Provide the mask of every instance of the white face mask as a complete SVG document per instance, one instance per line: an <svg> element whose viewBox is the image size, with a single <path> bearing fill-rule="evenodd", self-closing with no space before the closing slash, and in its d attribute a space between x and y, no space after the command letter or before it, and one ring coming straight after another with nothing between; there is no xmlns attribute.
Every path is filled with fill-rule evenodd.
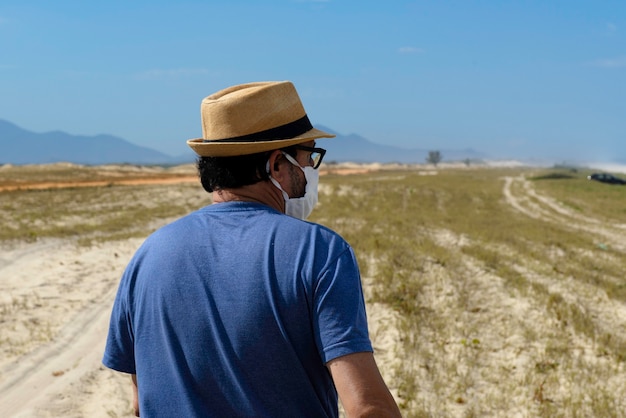
<svg viewBox="0 0 626 418"><path fill-rule="evenodd" d="M282 192L285 202L285 213L293 217L305 220L311 213L318 200L318 194L319 172L311 166L301 167L294 158L285 153L283 153L288 160L294 165L300 168L304 173L306 181L305 193L303 197L295 198L290 198L288 194L284 191L279 183L270 176L270 181Z"/></svg>

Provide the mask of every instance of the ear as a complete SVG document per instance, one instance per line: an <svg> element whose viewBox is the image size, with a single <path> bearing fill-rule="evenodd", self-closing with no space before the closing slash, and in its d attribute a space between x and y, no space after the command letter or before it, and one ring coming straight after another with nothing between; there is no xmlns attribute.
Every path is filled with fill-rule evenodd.
<svg viewBox="0 0 626 418"><path fill-rule="evenodd" d="M269 172L272 178L281 183L284 177L288 175L287 169L284 166L285 158L280 150L274 150L270 155L269 160Z"/></svg>

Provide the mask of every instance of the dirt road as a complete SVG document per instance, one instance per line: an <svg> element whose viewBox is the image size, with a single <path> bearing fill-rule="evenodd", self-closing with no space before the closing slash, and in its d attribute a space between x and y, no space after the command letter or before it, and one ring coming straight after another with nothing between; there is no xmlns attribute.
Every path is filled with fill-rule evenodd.
<svg viewBox="0 0 626 418"><path fill-rule="evenodd" d="M571 230L595 237L596 245L600 248L610 247L626 255L626 224L609 224L598 219L575 212L561 204L552 198L538 193L530 182L523 176L519 177L508 177L504 179L503 194L508 204L524 215L552 223ZM545 286L571 303L581 307L595 323L598 334L606 333L626 345L626 305L617 300L610 298L593 283L585 283L575 279L563 280L559 276L534 273L528 269L524 269L523 273L532 280ZM594 257L589 254L582 253L580 257ZM623 280L622 276L616 280Z"/></svg>
<svg viewBox="0 0 626 418"><path fill-rule="evenodd" d="M626 224L610 224L594 218L580 214L561 204L551 197L539 194L530 182L523 176L517 177L505 177L503 193L507 203L521 213L532 218L542 220L564 226L573 230L594 235L626 253Z"/></svg>
<svg viewBox="0 0 626 418"><path fill-rule="evenodd" d="M140 244L137 240L88 248L78 247L69 242L51 240L14 248L3 248L0 266L0 291L2 296L3 321L14 321L13 332L2 337L10 340L8 348L4 343L0 366L0 417L74 416L107 417L128 414L129 382L120 375L103 368L100 363L103 351L111 305L122 269L134 250ZM108 392L113 396L89 396L89 392ZM107 399L105 404L93 405L103 399Z"/></svg>

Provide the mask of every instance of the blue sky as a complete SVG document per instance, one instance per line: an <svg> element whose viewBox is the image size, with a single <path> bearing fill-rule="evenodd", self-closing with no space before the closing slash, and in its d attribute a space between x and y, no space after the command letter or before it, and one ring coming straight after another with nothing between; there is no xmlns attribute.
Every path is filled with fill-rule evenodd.
<svg viewBox="0 0 626 418"><path fill-rule="evenodd" d="M470 148L504 158L539 158L553 161L626 159L626 1L444 1L248 0L156 1L51 1L3 0L0 4L0 118L36 132L58 130L81 135L111 134L176 156L186 151L185 139L201 136L199 109L201 98L225 87L250 81L291 80L296 86L312 121L344 134L357 133L371 141L400 147L440 150Z"/></svg>

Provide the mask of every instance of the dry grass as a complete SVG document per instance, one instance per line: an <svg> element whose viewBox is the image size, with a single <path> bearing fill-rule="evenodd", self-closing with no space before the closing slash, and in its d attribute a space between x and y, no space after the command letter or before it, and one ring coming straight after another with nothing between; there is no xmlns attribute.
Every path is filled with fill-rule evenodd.
<svg viewBox="0 0 626 418"><path fill-rule="evenodd" d="M402 361L396 369L394 381L405 416L424 417L517 416L607 417L622 416L626 406L626 335L624 235L620 226L625 223L626 189L588 182L584 173L569 173L564 177L523 169L463 169L439 171L437 175L424 176L422 172L382 172L346 177L330 176L323 179L325 193L314 219L341 232L355 248L365 275L375 278L376 288L370 301L383 302L398 312L402 336Z"/></svg>
<svg viewBox="0 0 626 418"><path fill-rule="evenodd" d="M0 169L0 183L10 189L0 193L0 240L33 240L46 237L79 238L86 244L94 240L110 240L144 236L166 220L178 217L209 202L209 196L198 187L198 183L189 167L173 168L123 166L86 167L71 165L51 165L38 168L34 166L12 167ZM181 183L167 184L172 180L180 179ZM21 185L19 189L15 189L15 185ZM186 181L191 177L193 182Z"/></svg>
<svg viewBox="0 0 626 418"><path fill-rule="evenodd" d="M398 333L392 352L398 357L384 371L406 417L620 417L626 409L626 260L626 188L587 182L584 171L470 168L422 171L419 167L340 176L332 173L321 177L320 204L311 218L340 232L355 248L368 289L368 305L391 308ZM210 202L197 184L124 186L110 181L104 186L0 192L0 241L9 242L58 237L87 243L143 236L169 220ZM92 178L95 172L111 180L116 170L71 167L70 171L50 175L35 168L16 174L9 167L0 171L0 183L34 181L38 178ZM0 309L0 327L5 335L7 320L19 310L35 310L35 303L49 303L48 299L15 295L4 299ZM123 178L154 176L165 169L124 167ZM56 331L35 319L31 338L48 338Z"/></svg>

